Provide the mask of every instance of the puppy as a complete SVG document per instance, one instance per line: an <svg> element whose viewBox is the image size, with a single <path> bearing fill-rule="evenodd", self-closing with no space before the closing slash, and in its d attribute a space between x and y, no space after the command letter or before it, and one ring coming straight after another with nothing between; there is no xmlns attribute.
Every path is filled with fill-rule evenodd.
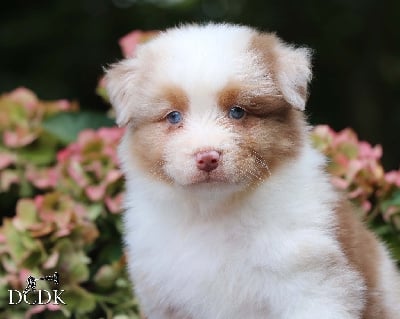
<svg viewBox="0 0 400 319"><path fill-rule="evenodd" d="M108 94L116 112L118 124L127 128L119 150L127 188L124 219L129 271L144 313L148 319L259 319L263 318L282 319L389 319L400 318L400 292L399 278L386 249L355 217L351 207L332 187L324 170L324 158L310 146L308 135L309 130L303 113L308 95L307 86L311 78L310 53L306 48L296 48L283 42L273 34L262 33L247 27L224 24L209 24L204 26L190 25L168 30L137 49L136 55L111 66L106 77Z"/></svg>

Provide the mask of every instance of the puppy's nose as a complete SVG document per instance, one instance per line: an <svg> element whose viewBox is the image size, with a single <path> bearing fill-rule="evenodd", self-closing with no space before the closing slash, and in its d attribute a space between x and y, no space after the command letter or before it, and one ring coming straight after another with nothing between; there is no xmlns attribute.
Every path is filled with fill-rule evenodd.
<svg viewBox="0 0 400 319"><path fill-rule="evenodd" d="M195 156L196 164L198 169L204 171L209 172L217 168L219 164L220 154L220 153L214 150L210 150L212 151L204 151L196 153Z"/></svg>

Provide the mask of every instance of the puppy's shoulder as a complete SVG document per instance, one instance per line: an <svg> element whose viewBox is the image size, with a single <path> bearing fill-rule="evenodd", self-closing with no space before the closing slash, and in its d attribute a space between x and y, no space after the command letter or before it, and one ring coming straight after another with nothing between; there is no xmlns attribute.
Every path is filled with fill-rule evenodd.
<svg viewBox="0 0 400 319"><path fill-rule="evenodd" d="M347 258L350 265L363 277L367 289L365 299L366 301L363 318L365 319L382 318L393 318L386 312L385 290L388 288L383 286L382 266L388 262L389 258L385 248L379 241L374 233L369 230L367 226L357 214L353 205L346 200L342 199L338 204L335 210L336 217L338 222L336 230L337 237Z"/></svg>

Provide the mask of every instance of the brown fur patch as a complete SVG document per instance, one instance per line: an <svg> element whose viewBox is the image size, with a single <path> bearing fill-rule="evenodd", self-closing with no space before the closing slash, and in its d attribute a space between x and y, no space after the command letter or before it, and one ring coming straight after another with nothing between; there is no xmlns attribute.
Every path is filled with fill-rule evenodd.
<svg viewBox="0 0 400 319"><path fill-rule="evenodd" d="M247 90L246 85L234 84L228 84L224 89L219 92L217 97L218 105L224 112L228 112L231 107L235 106L239 106L245 109L249 113L256 116L267 116L274 112L290 106L286 100L284 99L282 95L260 95L254 96L251 94L251 90Z"/></svg>
<svg viewBox="0 0 400 319"><path fill-rule="evenodd" d="M306 136L306 126L303 113L293 108L280 93L268 95L252 95L253 88L246 88L246 83L235 83L227 86L218 96L219 107L226 111L234 105L240 106L248 112L247 116L238 121L232 120L241 137L239 158L242 166L257 172L253 182L267 178L279 166L288 160L296 158ZM249 49L259 55L276 87L278 87L276 76L279 69L277 54L279 54L276 48L279 44L279 40L274 34L258 33L252 37ZM263 168L264 164L268 165L268 169Z"/></svg>
<svg viewBox="0 0 400 319"><path fill-rule="evenodd" d="M130 133L129 139L131 143L131 150L134 156L138 161L144 171L148 173L155 178L167 183L172 183L171 178L165 173L163 168L164 164L163 153L165 143L170 134L181 127L181 125L171 125L166 121L165 116L169 111L177 110L183 113L189 108L189 102L187 97L183 90L174 86L163 87L160 94L154 99L159 102L153 105L156 109L152 111L152 116L146 115L142 120Z"/></svg>
<svg viewBox="0 0 400 319"><path fill-rule="evenodd" d="M233 127L235 132L240 136L236 165L238 179L242 180L247 180L250 186L254 186L269 177L277 167L282 163L297 156L305 137L306 126L303 113L295 109L279 95L251 95L254 91L246 89L246 82L242 86L238 83L231 83L218 93L217 98L219 108L226 114L225 124ZM232 106L239 106L246 110L246 116L238 120L228 118L227 114Z"/></svg>
<svg viewBox="0 0 400 319"><path fill-rule="evenodd" d="M241 146L240 148L245 152L255 155L257 160L264 162L268 165L269 171L265 171L264 178L269 176L265 174L273 174L274 170L281 164L297 156L303 142L304 136L303 119L303 115L291 108L286 107L265 117L260 117L249 114L243 121L241 130L243 131Z"/></svg>
<svg viewBox="0 0 400 319"><path fill-rule="evenodd" d="M167 183L171 183L170 177L166 175L163 169L164 162L163 159L163 150L165 142L165 139L168 135L168 126L162 122L158 122L154 123L148 123L145 125L138 126L134 131L129 132L130 149L133 153L133 155L138 161L143 170L157 179Z"/></svg>
<svg viewBox="0 0 400 319"><path fill-rule="evenodd" d="M279 43L279 39L275 34L267 33L259 33L255 35L251 41L250 48L257 52L261 57L264 63L267 67L271 73L270 75L276 84L276 75L278 71L277 54L275 49Z"/></svg>
<svg viewBox="0 0 400 319"><path fill-rule="evenodd" d="M248 114L240 120L228 119L235 126L235 130L241 138L239 138L235 164L237 172L238 179L248 181L249 186L253 187L269 177L281 165L289 160L297 157L305 138L305 132L303 114L295 110L291 107L284 107L266 116L261 117L253 114Z"/></svg>
<svg viewBox="0 0 400 319"><path fill-rule="evenodd" d="M179 111L184 113L188 110L189 106L189 100L185 93L181 88L174 86L166 86L161 88L152 96L147 97L144 101L143 105L137 108L137 115L135 115L135 119L136 127L147 125L147 123L164 121L167 114L172 111Z"/></svg>
<svg viewBox="0 0 400 319"><path fill-rule="evenodd" d="M363 277L367 286L366 303L362 319L383 319L387 318L381 298L378 291L379 269L379 258L378 243L377 239L373 233L367 229L365 225L358 219L354 212L354 208L347 201L343 200L337 207L336 212L338 220L337 235L339 240L351 266L355 268Z"/></svg>
<svg viewBox="0 0 400 319"><path fill-rule="evenodd" d="M251 42L250 47L253 50L261 57L264 64L266 65L271 77L276 84L277 82L277 75L279 71L280 66L278 60L279 51L277 49L280 43L281 43L279 39L275 34L271 33L259 33L254 35ZM307 87L300 86L296 88L300 96L306 101L308 97L308 92Z"/></svg>
<svg viewBox="0 0 400 319"><path fill-rule="evenodd" d="M218 105L222 110L227 111L233 106L241 103L240 102L239 100L242 94L240 86L235 84L228 84L227 86L218 93L217 98Z"/></svg>
<svg viewBox="0 0 400 319"><path fill-rule="evenodd" d="M286 110L291 107L285 99L279 95L268 95L266 96L261 96L250 98L248 104L246 108L250 113L255 115L265 117L284 112Z"/></svg>
<svg viewBox="0 0 400 319"><path fill-rule="evenodd" d="M160 98L166 100L169 104L172 110L175 110L183 112L187 111L189 107L189 100L187 96L184 91L180 88L175 86L166 86L162 91Z"/></svg>

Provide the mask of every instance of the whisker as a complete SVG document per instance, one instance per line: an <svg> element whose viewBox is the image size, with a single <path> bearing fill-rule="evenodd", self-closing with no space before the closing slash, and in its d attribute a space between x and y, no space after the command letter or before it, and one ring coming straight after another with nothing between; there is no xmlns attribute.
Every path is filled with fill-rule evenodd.
<svg viewBox="0 0 400 319"><path fill-rule="evenodd" d="M271 176L272 175L269 167L267 163L262 157L261 155L254 150L251 150L251 152L255 159L256 164L260 165L261 167L265 168L269 176Z"/></svg>
<svg viewBox="0 0 400 319"><path fill-rule="evenodd" d="M263 180L261 176L257 170L247 166L242 165L244 166L237 167L244 173L245 178L246 177L248 177L248 179L254 179L254 178L258 180L261 181ZM253 178L251 178L252 176Z"/></svg>
<svg viewBox="0 0 400 319"><path fill-rule="evenodd" d="M164 166L165 162L164 160L159 160L150 168L149 172L160 181L164 181L163 182L167 181L170 185L173 185L173 183L171 179L169 177L166 181L165 175L164 176L161 172L160 174L160 168L162 168Z"/></svg>

